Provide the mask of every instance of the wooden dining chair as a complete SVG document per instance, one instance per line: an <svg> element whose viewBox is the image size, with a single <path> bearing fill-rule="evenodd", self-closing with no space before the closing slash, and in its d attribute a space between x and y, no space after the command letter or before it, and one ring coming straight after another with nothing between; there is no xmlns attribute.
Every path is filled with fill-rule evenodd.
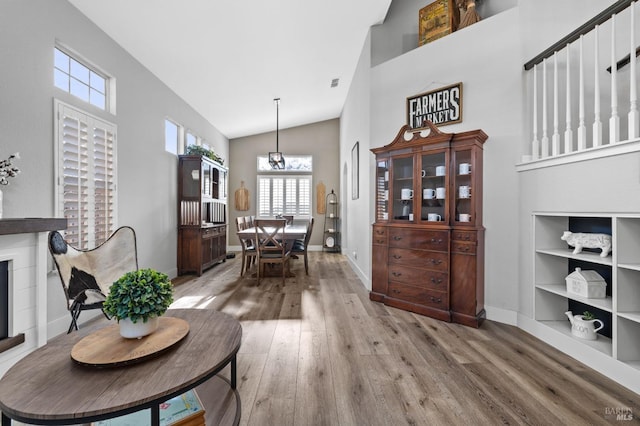
<svg viewBox="0 0 640 426"><path fill-rule="evenodd" d="M290 249L287 248L285 240L281 240L286 223L286 219L256 219L255 222L257 255L258 259L257 283L260 284L260 275L265 264L280 264L282 267L282 282L284 286L286 273L288 269L290 258Z"/></svg>
<svg viewBox="0 0 640 426"><path fill-rule="evenodd" d="M256 247L253 240L239 237L242 253L242 259L240 275L243 276L244 272L248 271L255 262L256 257L257 253ZM236 217L236 224L237 232L248 228L247 223L245 217Z"/></svg>
<svg viewBox="0 0 640 426"><path fill-rule="evenodd" d="M286 221L286 225L291 225L293 224L294 216L292 215L284 215L282 216Z"/></svg>
<svg viewBox="0 0 640 426"><path fill-rule="evenodd" d="M312 232L314 224L314 216L310 217L304 239L300 240L295 240L291 250L292 254L298 254L303 255L306 275L309 275L308 270L308 247Z"/></svg>

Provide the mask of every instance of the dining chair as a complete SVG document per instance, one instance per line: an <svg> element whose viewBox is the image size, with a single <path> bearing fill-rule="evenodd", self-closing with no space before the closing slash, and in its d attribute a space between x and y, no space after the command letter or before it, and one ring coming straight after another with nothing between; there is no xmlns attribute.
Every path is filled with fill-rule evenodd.
<svg viewBox="0 0 640 426"><path fill-rule="evenodd" d="M257 254L258 260L257 283L260 284L260 274L265 264L280 264L282 267L282 281L284 286L286 273L288 269L290 258L290 249L287 248L286 241L281 239L286 223L286 219L255 219L255 225Z"/></svg>
<svg viewBox="0 0 640 426"><path fill-rule="evenodd" d="M256 248L254 242L250 239L244 239L239 237L242 253L242 261L240 275L243 276L245 271L248 271L255 262L256 257L257 253ZM236 217L236 224L237 232L248 228L246 220L246 217Z"/></svg>
<svg viewBox="0 0 640 426"><path fill-rule="evenodd" d="M309 275L308 270L308 247L312 232L314 224L314 217L310 217L307 227L304 239L300 240L295 240L291 250L292 254L299 254L303 255L306 275Z"/></svg>
<svg viewBox="0 0 640 426"><path fill-rule="evenodd" d="M292 215L284 215L282 216L286 221L286 225L290 225L293 224L294 216Z"/></svg>
<svg viewBox="0 0 640 426"><path fill-rule="evenodd" d="M49 249L59 274L71 317L71 323L67 332L78 329L77 321L82 311L94 309L102 309L102 305L108 294L110 286L123 275L127 272L138 270L137 252L135 231L130 227L124 226L119 228L104 242L95 248L87 250L75 248L66 241L58 231L49 232ZM109 317L102 311L105 316Z"/></svg>

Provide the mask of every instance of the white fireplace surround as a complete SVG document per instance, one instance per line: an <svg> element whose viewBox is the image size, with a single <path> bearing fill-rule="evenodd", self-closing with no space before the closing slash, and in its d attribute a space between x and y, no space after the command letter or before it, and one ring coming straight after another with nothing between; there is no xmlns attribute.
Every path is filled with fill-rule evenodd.
<svg viewBox="0 0 640 426"><path fill-rule="evenodd" d="M24 342L0 352L0 378L14 364L26 355L47 342L47 243L48 231L39 226L33 228L23 226L21 232L17 222L8 225L7 220L0 220L0 231L4 231L7 224L12 230L5 232L0 232L0 261L8 261L8 304L9 312L8 319L9 337L24 334Z"/></svg>

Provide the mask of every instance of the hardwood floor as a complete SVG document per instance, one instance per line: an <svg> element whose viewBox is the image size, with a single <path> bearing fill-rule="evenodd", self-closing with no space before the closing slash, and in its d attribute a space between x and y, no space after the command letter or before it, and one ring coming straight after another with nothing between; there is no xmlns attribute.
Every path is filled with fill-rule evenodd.
<svg viewBox="0 0 640 426"><path fill-rule="evenodd" d="M242 344L238 356L238 385L242 403L241 425L468 425L529 424L534 425L621 424L615 413L630 413L632 418L622 424L640 424L640 395L630 391L515 327L486 320L479 330L442 322L368 301L368 293L343 255L313 252L309 253L310 275L306 277L302 259L292 261L293 278L287 278L284 287L279 277L261 279L259 288L251 274L239 277L241 258L231 259L192 279L180 278L181 284L176 286L173 306L216 309L239 318L243 328Z"/></svg>

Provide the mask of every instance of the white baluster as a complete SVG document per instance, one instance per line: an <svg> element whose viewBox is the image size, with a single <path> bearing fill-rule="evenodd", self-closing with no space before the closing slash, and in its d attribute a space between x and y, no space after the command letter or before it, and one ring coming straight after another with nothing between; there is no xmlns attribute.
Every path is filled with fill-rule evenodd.
<svg viewBox="0 0 640 426"><path fill-rule="evenodd" d="M577 149L579 151L586 149L586 135L584 91L584 63L583 40L583 35L580 36L579 51L579 119Z"/></svg>
<svg viewBox="0 0 640 426"><path fill-rule="evenodd" d="M559 153L560 138L559 131L559 111L558 88L558 75L557 56L557 52L554 52L553 58L554 60L553 73L554 71L554 79L553 83L554 85L553 100L554 114L553 119L554 131L552 137L552 156L557 156Z"/></svg>
<svg viewBox="0 0 640 426"><path fill-rule="evenodd" d="M546 65L547 59L543 59L543 78L542 115L542 129L541 152L541 157L545 158L549 156L549 140L547 130L547 78Z"/></svg>
<svg viewBox="0 0 640 426"><path fill-rule="evenodd" d="M566 127L564 135L564 153L569 153L573 151L573 146L572 138L573 140L573 135L571 127L571 89L570 58L570 44L567 44L566 49Z"/></svg>
<svg viewBox="0 0 640 426"><path fill-rule="evenodd" d="M533 137L531 155L531 159L535 160L539 158L540 143L538 139L538 135L537 128L538 125L537 120L537 69L538 65L536 64L533 68Z"/></svg>
<svg viewBox="0 0 640 426"><path fill-rule="evenodd" d="M636 60L634 59L636 54L635 39L635 20L634 15L636 2L632 2L629 8L631 17L630 34L630 109L628 115L628 139L631 140L640 137L640 114L638 110L636 74Z"/></svg>
<svg viewBox="0 0 640 426"><path fill-rule="evenodd" d="M594 112L593 135L593 147L600 146L602 143L602 124L600 120L600 96L599 73L599 42L598 37L599 29L599 25L596 24L594 34L594 55L595 53L594 62Z"/></svg>
<svg viewBox="0 0 640 426"><path fill-rule="evenodd" d="M612 144L619 141L619 136L620 122L618 114L617 89L617 66L615 49L616 51L616 44L615 40L616 32L615 19L616 15L614 14L611 18L611 116L609 120L609 143Z"/></svg>

